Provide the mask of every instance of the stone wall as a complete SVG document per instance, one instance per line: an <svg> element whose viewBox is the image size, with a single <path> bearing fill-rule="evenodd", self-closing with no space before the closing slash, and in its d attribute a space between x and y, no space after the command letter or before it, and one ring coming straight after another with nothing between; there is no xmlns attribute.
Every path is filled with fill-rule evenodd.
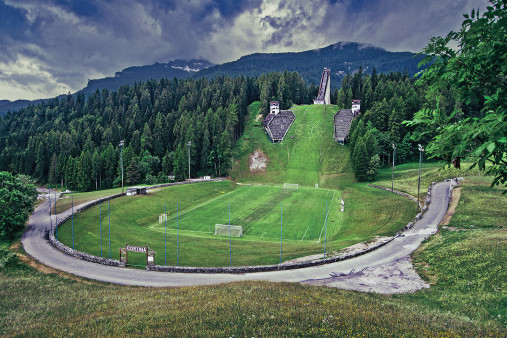
<svg viewBox="0 0 507 338"><path fill-rule="evenodd" d="M173 272L186 273L232 273L236 274L245 273L275 271L296 269L326 264L345 260L365 254L385 245L393 240L395 237L391 238L378 244L362 251L353 253L349 253L339 256L316 260L296 263L269 265L253 266L231 267L187 267L167 266L155 265L145 267L149 271Z"/></svg>

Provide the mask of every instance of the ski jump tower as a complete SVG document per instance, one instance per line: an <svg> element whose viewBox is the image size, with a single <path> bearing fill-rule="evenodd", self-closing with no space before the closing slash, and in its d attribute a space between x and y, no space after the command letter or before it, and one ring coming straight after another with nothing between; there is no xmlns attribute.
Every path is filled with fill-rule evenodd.
<svg viewBox="0 0 507 338"><path fill-rule="evenodd" d="M328 68L324 68L322 75L318 94L317 98L314 99L314 104L329 104L331 103L330 96L330 69Z"/></svg>

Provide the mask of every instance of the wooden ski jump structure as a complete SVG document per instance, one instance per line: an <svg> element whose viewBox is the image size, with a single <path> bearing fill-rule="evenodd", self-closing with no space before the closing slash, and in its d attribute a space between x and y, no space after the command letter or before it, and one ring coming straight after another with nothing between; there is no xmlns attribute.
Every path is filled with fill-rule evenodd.
<svg viewBox="0 0 507 338"><path fill-rule="evenodd" d="M314 104L329 104L331 103L330 94L330 69L328 68L324 68L321 78L318 95L314 100Z"/></svg>

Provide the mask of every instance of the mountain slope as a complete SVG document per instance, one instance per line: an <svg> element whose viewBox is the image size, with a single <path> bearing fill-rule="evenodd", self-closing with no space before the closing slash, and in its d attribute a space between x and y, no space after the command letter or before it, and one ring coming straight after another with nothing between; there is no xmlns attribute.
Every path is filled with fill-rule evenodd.
<svg viewBox="0 0 507 338"><path fill-rule="evenodd" d="M214 65L208 61L200 59L193 59L188 61L184 60L174 60L167 63L156 63L152 65L130 67L116 73L114 77L109 77L98 79L89 80L87 86L81 90L86 96L98 90L106 88L111 91L115 91L122 85L132 85L137 82L143 82L152 79L158 80L164 78L172 79L173 78L182 79L190 77L195 73L201 70Z"/></svg>
<svg viewBox="0 0 507 338"><path fill-rule="evenodd" d="M157 63L150 65L129 67L119 72L116 72L114 77L109 77L89 80L87 86L79 91L88 96L98 90L107 89L110 91L116 91L121 85L133 85L133 84L147 81L151 79L159 80L163 78L174 79L172 78L182 79L189 78L195 73L207 67L215 65L207 60L198 59L186 60L180 60L176 59L167 63ZM18 100L14 101L4 100L0 100L0 117L9 111L13 112L29 106L30 105L35 105L52 99L50 98L46 99L31 100Z"/></svg>
<svg viewBox="0 0 507 338"><path fill-rule="evenodd" d="M271 143L261 125L263 121L255 120L259 113L259 103L253 103L249 108L249 116L245 126L245 131L242 137L236 144L234 150L234 163L230 174L232 178L241 181L252 181L270 183L296 183L311 186L317 184L322 185L330 175L342 174L346 173L352 176L349 149L334 142L333 135L334 130L333 117L337 110L336 106L328 105L305 105L293 107L296 118L294 122L283 141L279 143ZM265 157L266 168L259 170L250 170L251 158L255 151ZM351 181L353 176L348 179Z"/></svg>
<svg viewBox="0 0 507 338"><path fill-rule="evenodd" d="M378 73L405 72L412 75L419 71L417 66L423 56L408 52L390 52L383 49L369 45L351 42L340 42L324 48L295 53L258 53L245 56L235 61L203 69L193 76L197 78L203 77L210 78L220 75L235 76L258 76L264 73L290 71L297 71L309 83L319 84L322 71L324 67L331 68L332 87L339 87L342 79L346 73L351 73L358 70L361 65L365 71L370 73L375 67Z"/></svg>

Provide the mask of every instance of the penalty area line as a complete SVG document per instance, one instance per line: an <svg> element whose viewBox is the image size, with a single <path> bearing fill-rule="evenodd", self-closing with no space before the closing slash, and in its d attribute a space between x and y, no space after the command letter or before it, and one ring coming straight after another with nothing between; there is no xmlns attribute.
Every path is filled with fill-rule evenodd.
<svg viewBox="0 0 507 338"><path fill-rule="evenodd" d="M317 242L320 243L323 231L324 231L325 225L326 220L325 220L318 240ZM336 190L333 193L333 195L330 203L328 207L329 211L331 208L331 207L334 197Z"/></svg>

